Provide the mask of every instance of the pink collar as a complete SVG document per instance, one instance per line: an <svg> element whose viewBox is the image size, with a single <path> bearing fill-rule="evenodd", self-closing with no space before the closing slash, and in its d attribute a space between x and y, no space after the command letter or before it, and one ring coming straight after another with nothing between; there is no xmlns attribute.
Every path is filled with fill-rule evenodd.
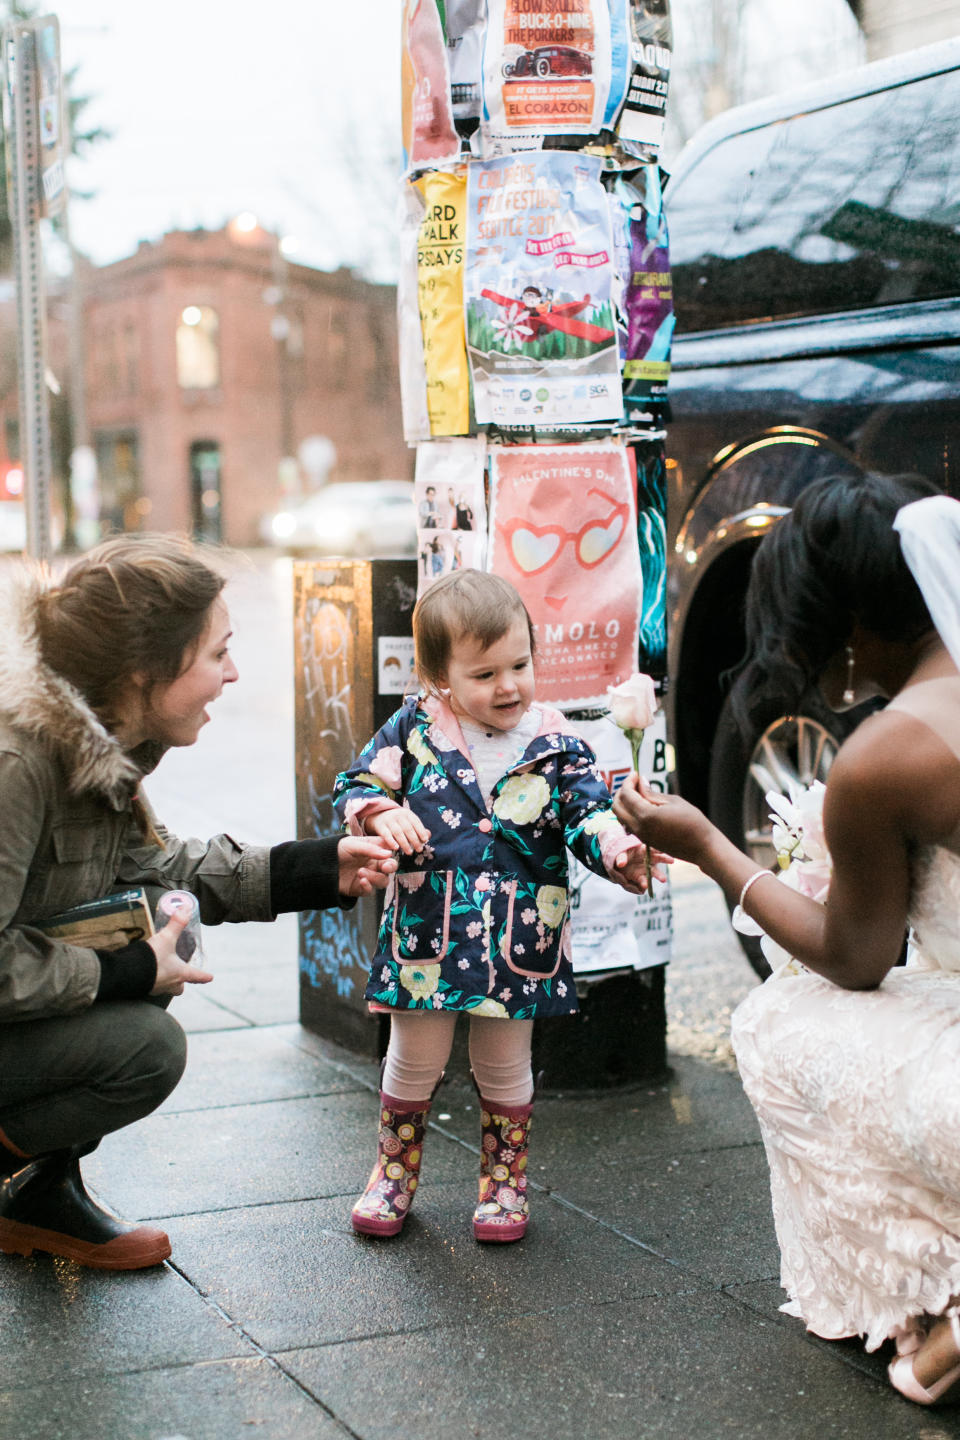
<svg viewBox="0 0 960 1440"><path fill-rule="evenodd" d="M420 701L430 717L468 760L471 756L456 715L449 703L442 695L427 695ZM540 723L535 738L554 733L577 735L576 729L561 712L551 707L534 702L540 716Z"/></svg>

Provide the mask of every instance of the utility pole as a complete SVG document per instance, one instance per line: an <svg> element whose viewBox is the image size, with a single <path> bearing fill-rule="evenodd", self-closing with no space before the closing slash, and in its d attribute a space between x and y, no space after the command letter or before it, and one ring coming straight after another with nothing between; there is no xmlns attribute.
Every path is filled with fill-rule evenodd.
<svg viewBox="0 0 960 1440"><path fill-rule="evenodd" d="M70 219L70 201L68 196L62 214L62 233L70 254L71 268L69 299L69 386L72 444L70 459L70 509L74 544L80 549L87 549L97 542L100 532L100 502L96 455L91 443L87 410L84 317L84 293L81 259L73 241ZM72 152L72 126L69 116L69 108L64 106L68 150Z"/></svg>
<svg viewBox="0 0 960 1440"><path fill-rule="evenodd" d="M3 105L9 162L8 181L16 281L21 445L28 555L47 561L52 553L50 514L51 458L50 419L46 380L46 305L40 220L56 211L63 202L62 109L58 20L53 14L34 21L12 23L3 35Z"/></svg>

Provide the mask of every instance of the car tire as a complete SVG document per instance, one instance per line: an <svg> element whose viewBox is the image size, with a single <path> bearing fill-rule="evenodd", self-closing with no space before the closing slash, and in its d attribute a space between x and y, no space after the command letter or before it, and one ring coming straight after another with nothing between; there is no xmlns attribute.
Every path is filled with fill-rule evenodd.
<svg viewBox="0 0 960 1440"><path fill-rule="evenodd" d="M548 78L551 74L550 62L546 58L541 58L536 63L536 73L539 78Z"/></svg>
<svg viewBox="0 0 960 1440"><path fill-rule="evenodd" d="M771 789L786 791L787 778L807 784L816 779L825 780L839 745L874 706L866 705L840 715L830 710L816 692L810 692L792 713L774 697L752 709L747 733L740 730L734 714L734 691L725 702L717 723L711 755L708 807L709 817L732 842L755 859L758 866L775 867L765 795ZM771 970L762 952L759 940L738 934L737 938L753 970L764 980Z"/></svg>

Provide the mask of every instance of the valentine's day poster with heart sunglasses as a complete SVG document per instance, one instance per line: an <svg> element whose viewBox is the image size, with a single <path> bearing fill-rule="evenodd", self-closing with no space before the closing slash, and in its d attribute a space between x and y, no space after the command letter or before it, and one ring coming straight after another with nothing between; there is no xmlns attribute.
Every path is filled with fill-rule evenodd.
<svg viewBox="0 0 960 1440"><path fill-rule="evenodd" d="M546 702L586 708L605 701L606 686L633 673L636 668L642 595L642 578L636 541L635 479L631 452L621 444L607 442L581 446L510 446L491 453L491 546L489 568L513 582L522 594L537 631L537 694Z"/></svg>

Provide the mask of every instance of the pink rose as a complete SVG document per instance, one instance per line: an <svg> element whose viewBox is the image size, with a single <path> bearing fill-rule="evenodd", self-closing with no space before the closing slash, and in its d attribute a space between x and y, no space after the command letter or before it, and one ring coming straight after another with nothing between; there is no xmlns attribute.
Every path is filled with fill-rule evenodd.
<svg viewBox="0 0 960 1440"><path fill-rule="evenodd" d="M614 721L621 729L643 731L649 726L658 707L653 679L649 675L637 672L621 685L607 687L610 711Z"/></svg>

